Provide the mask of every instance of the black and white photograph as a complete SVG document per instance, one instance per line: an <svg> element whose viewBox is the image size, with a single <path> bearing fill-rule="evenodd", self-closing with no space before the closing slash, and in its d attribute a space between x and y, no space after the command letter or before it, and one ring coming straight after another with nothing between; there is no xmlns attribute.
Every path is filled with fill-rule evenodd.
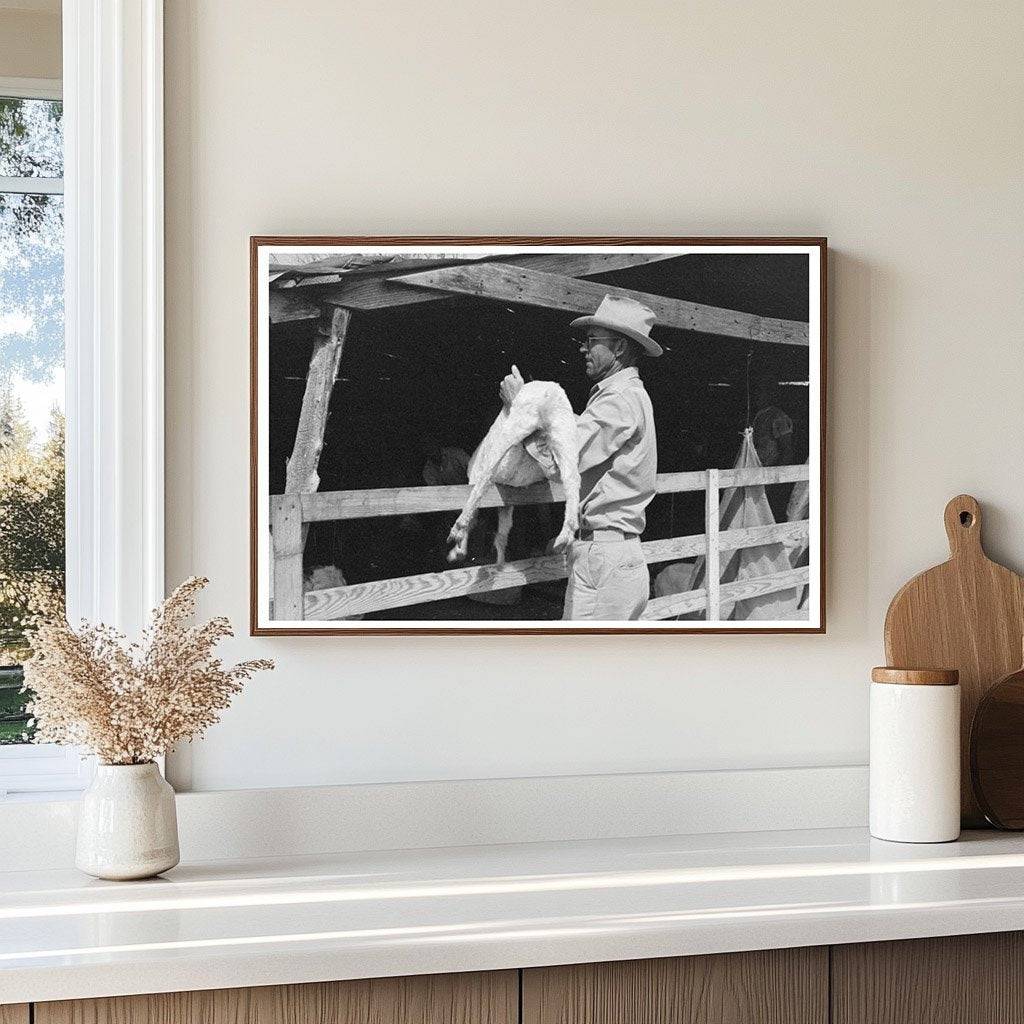
<svg viewBox="0 0 1024 1024"><path fill-rule="evenodd" d="M253 238L251 245L252 353L252 630L253 634L388 632L823 632L824 272L824 239L401 239Z"/></svg>

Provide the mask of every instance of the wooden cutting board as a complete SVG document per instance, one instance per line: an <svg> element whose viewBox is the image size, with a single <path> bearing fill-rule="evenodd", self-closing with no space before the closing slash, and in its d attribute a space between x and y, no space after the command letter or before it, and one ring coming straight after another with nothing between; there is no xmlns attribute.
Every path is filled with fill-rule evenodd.
<svg viewBox="0 0 1024 1024"><path fill-rule="evenodd" d="M944 518L951 559L912 578L892 599L885 620L884 640L887 665L904 668L958 668L962 695L961 746L961 811L964 827L983 827L986 822L972 791L969 750L970 730L977 704L990 686L1020 666L1021 639L1024 634L1024 578L987 558L982 547L982 510L974 497L961 494L947 503Z"/></svg>

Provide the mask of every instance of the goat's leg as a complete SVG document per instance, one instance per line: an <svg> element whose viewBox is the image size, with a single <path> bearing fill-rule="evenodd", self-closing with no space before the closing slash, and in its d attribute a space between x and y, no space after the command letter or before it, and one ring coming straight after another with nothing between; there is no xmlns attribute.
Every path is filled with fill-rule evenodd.
<svg viewBox="0 0 1024 1024"><path fill-rule="evenodd" d="M472 527L472 520L463 522L461 515L451 529L447 539L448 544L453 545L447 555L447 561L454 562L466 557L468 550L468 541L469 533Z"/></svg>
<svg viewBox="0 0 1024 1024"><path fill-rule="evenodd" d="M513 506L502 506L498 512L497 528L494 539L494 546L496 554L496 568L502 568L505 563L505 554L509 535L513 521Z"/></svg>
<svg viewBox="0 0 1024 1024"><path fill-rule="evenodd" d="M468 548L468 535L474 521L477 509L487 489L492 485L495 468L501 460L515 444L519 444L538 428L536 414L531 410L517 409L514 404L487 458L474 467L475 482L459 516L451 529L448 540L453 546L447 556L449 561L455 561L465 556Z"/></svg>
<svg viewBox="0 0 1024 1024"><path fill-rule="evenodd" d="M474 482L468 497L448 536L448 543L453 545L447 556L449 562L453 562L465 557L468 549L468 536L476 517L477 508L492 480L493 468L497 460L476 467L479 474Z"/></svg>
<svg viewBox="0 0 1024 1024"><path fill-rule="evenodd" d="M558 468L565 496L565 511L562 528L553 543L553 550L558 551L564 550L571 542L579 526L580 481L578 453L575 447L575 426L573 426L572 442L568 442L558 430L551 431L548 439L550 450Z"/></svg>

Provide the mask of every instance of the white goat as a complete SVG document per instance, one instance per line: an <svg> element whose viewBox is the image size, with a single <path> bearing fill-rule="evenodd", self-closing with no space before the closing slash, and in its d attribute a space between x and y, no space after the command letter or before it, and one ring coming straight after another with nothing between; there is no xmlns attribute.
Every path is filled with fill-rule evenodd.
<svg viewBox="0 0 1024 1024"><path fill-rule="evenodd" d="M576 420L569 401L560 385L546 381L524 383L509 408L503 408L471 458L468 469L471 492L448 537L453 546L448 555L449 562L466 557L469 533L475 520L477 507L491 484L524 487L544 479L560 477L565 495L565 514L562 528L552 546L557 552L568 546L578 526L580 478ZM513 507L501 506L494 543L499 568L504 565L506 545L513 518ZM513 365L511 373L521 381L518 369Z"/></svg>

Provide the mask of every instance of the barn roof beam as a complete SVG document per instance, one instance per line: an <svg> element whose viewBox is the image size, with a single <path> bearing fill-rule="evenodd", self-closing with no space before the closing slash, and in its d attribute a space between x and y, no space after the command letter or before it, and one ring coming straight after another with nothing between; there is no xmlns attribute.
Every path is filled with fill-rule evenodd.
<svg viewBox="0 0 1024 1024"><path fill-rule="evenodd" d="M323 306L315 300L315 296L308 294L297 294L292 290L271 289L269 293L269 314L271 324L276 324L319 319Z"/></svg>
<svg viewBox="0 0 1024 1024"><path fill-rule="evenodd" d="M452 295L391 282L396 272L387 264L382 264L379 271L372 271L362 267L358 273L338 273L329 282L311 277L295 288L272 287L270 291L270 307L271 323L318 318L319 311L313 311L313 294L319 300L357 310L373 310L446 299ZM501 257L502 261L513 266L522 266L541 271L558 271L573 277L587 277L673 258L679 253L519 253ZM302 293L306 293L308 306L305 315L300 314ZM289 292L295 297L295 304L287 305L281 296ZM462 265L481 266L487 263L475 262ZM305 287L315 281L317 290Z"/></svg>
<svg viewBox="0 0 1024 1024"><path fill-rule="evenodd" d="M564 274L549 273L504 262L447 267L391 278L390 282L404 287L426 289L448 294L464 295L591 315L607 294L638 300L653 310L659 326L761 342L808 346L810 326L805 322L766 317L584 280Z"/></svg>

